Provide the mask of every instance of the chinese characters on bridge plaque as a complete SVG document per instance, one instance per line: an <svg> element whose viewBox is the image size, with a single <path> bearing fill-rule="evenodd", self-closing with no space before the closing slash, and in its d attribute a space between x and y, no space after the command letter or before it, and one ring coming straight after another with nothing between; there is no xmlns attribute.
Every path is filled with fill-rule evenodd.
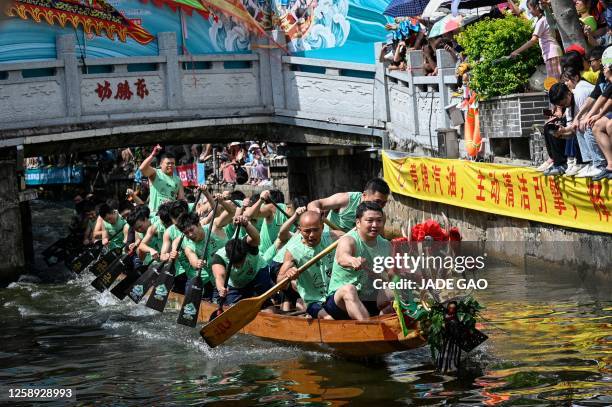
<svg viewBox="0 0 612 407"><path fill-rule="evenodd" d="M102 83L98 82L97 84L96 93L100 101L113 98L119 100L131 100L135 93L138 98L143 99L150 94L146 84L145 79L139 77L135 82L131 83L127 80L120 81L113 87L110 82L106 80Z"/></svg>

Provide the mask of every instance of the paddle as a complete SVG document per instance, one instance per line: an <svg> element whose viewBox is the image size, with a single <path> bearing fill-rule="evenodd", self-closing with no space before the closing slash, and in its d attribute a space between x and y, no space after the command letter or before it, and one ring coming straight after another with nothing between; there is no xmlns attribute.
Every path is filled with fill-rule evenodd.
<svg viewBox="0 0 612 407"><path fill-rule="evenodd" d="M197 323L197 319L202 298L203 286L201 278L202 267L198 269L197 275L193 278L189 288L184 296L184 300L181 307L177 321L177 323L191 327L195 327ZM206 256L211 238L213 225L217 208L219 204L218 199L215 203L213 210L213 217L210 223L209 232L206 238L205 246L203 252L203 256Z"/></svg>
<svg viewBox="0 0 612 407"><path fill-rule="evenodd" d="M170 292L174 286L176 272L175 264L178 257L166 263L162 268L153 286L155 287L152 293L149 297L145 305L150 308L163 313ZM178 251L181 248L185 235L183 234L180 238L177 248ZM196 198L196 202L199 202L203 190L200 189Z"/></svg>
<svg viewBox="0 0 612 407"><path fill-rule="evenodd" d="M240 229L242 225L239 223L236 228L233 239L234 239L234 243L231 250L228 263L228 267L226 269L226 273L224 283L224 287L227 288L232 267L233 267L233 259L235 252L236 244L239 238ZM223 307L226 297L220 297L218 307L211 315L209 321L211 321L223 313Z"/></svg>
<svg viewBox="0 0 612 407"><path fill-rule="evenodd" d="M109 288L122 272L124 272L126 268L126 260L135 253L139 246L142 241L142 238L134 247L121 257L116 257L106 269L106 270L99 274L97 278L92 281L91 285L95 288L100 292L102 292ZM125 243L122 248L126 246Z"/></svg>
<svg viewBox="0 0 612 407"><path fill-rule="evenodd" d="M174 285L176 271L175 266L176 260L179 258L177 254L177 258L170 260L163 265L157 277L152 285L155 287L148 299L145 305L150 308L163 313L170 292ZM184 239L184 234L179 238L178 248L180 248Z"/></svg>
<svg viewBox="0 0 612 407"><path fill-rule="evenodd" d="M160 269L164 266L166 262L159 262L155 261L151 262L149 266L145 272L137 278L133 285L127 288L128 294L127 294L135 303L139 303L140 301L148 291L154 283L154 279L159 275Z"/></svg>
<svg viewBox="0 0 612 407"><path fill-rule="evenodd" d="M285 278L260 296L241 300L235 304L226 311L219 314L202 328L200 332L202 337L211 348L213 348L223 343L255 318L265 301L271 297L289 282L290 278ZM339 240L337 240L304 264L297 270L298 275L309 268L319 260L334 250L338 244Z"/></svg>
<svg viewBox="0 0 612 407"><path fill-rule="evenodd" d="M121 280L118 284L114 286L110 293L120 300L123 300L127 295L131 287L135 282L148 268L152 262L152 260L149 264L143 265L136 269L129 267L127 269L125 278Z"/></svg>
<svg viewBox="0 0 612 407"><path fill-rule="evenodd" d="M68 268L75 273L79 274L91 264L95 260L99 260L103 247L99 241L92 246L85 250L85 252L80 255L68 264ZM120 233L123 232L123 228L114 234L110 239L109 237L109 242Z"/></svg>

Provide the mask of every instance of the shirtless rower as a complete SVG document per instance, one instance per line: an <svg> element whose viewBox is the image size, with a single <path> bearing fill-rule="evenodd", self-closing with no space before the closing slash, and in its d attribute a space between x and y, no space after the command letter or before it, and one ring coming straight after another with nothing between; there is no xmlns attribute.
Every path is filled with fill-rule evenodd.
<svg viewBox="0 0 612 407"><path fill-rule="evenodd" d="M347 232L355 226L355 216L356 210L359 204L366 201L372 201L377 203L382 209L386 205L390 191L388 184L382 178L374 178L367 182L363 192L349 192L337 193L328 197L313 201L308 204L308 210L321 213L325 211L329 211L328 218L331 222L340 227L343 231Z"/></svg>

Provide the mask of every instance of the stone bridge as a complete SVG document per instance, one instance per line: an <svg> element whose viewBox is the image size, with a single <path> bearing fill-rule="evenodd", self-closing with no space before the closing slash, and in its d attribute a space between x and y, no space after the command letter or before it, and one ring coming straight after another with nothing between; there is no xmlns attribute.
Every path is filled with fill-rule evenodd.
<svg viewBox="0 0 612 407"><path fill-rule="evenodd" d="M271 39L253 39L252 53L207 55L179 55L176 33L159 33L157 56L121 58L81 58L73 35L61 35L56 38L56 59L50 60L0 64L0 234L10 236L0 270L0 279L23 267L25 259L31 256L28 197L22 191L23 157L71 152L84 152L131 145L200 143L260 139L286 142L299 148L289 170L294 188L315 197L341 190L353 190L378 170L376 162L360 152L367 148L414 147L430 152L437 150L436 129L450 124L443 108L450 100L454 63L444 51L438 51L439 77L427 77L420 70L421 52L408 53L412 68L405 72L387 72L381 63L361 64L289 56L273 43L284 43L284 36L274 31Z"/></svg>
<svg viewBox="0 0 612 407"><path fill-rule="evenodd" d="M130 145L143 145L161 142L183 143L264 138L273 141L306 144L382 147L390 137L400 144L413 142L437 149L437 141L432 141L437 127L448 127L448 120L442 107L449 101L449 85L454 84L453 64L443 52L438 54L441 76L425 77L416 68L406 72L387 73L382 64L362 64L304 58L289 56L267 39L253 39L253 53L208 55L179 55L175 33L160 33L158 37L159 56L116 58L80 58L73 35L60 35L56 39L57 58L53 60L0 64L0 148L17 147L27 156L69 151L75 152ZM273 32L274 41L283 43L282 35ZM412 62L416 67L421 53L414 53Z"/></svg>

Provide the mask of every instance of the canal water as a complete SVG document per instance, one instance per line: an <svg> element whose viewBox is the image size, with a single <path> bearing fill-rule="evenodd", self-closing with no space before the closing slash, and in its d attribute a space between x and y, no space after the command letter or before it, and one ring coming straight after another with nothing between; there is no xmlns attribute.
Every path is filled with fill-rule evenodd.
<svg viewBox="0 0 612 407"><path fill-rule="evenodd" d="M65 273L57 267L48 271L37 257L34 269L48 282L18 282L0 290L0 377L3 389L28 386L73 388L77 395L77 405L261 405L271 406L316 405L535 405L612 406L612 301L609 280L583 272L564 273L553 270L514 267L502 264L492 266L485 271L490 288L477 294L477 299L486 306L484 328L490 339L471 354L464 371L457 377L435 373L427 348L387 355L381 362L368 364L347 361L326 354L238 335L223 346L212 350L200 339L198 330L177 325L175 310L161 314L126 300L121 303L108 293L100 294L89 285L93 276L84 276L59 284ZM33 206L35 249L38 253L62 234L70 214L69 210L56 204L37 202Z"/></svg>

